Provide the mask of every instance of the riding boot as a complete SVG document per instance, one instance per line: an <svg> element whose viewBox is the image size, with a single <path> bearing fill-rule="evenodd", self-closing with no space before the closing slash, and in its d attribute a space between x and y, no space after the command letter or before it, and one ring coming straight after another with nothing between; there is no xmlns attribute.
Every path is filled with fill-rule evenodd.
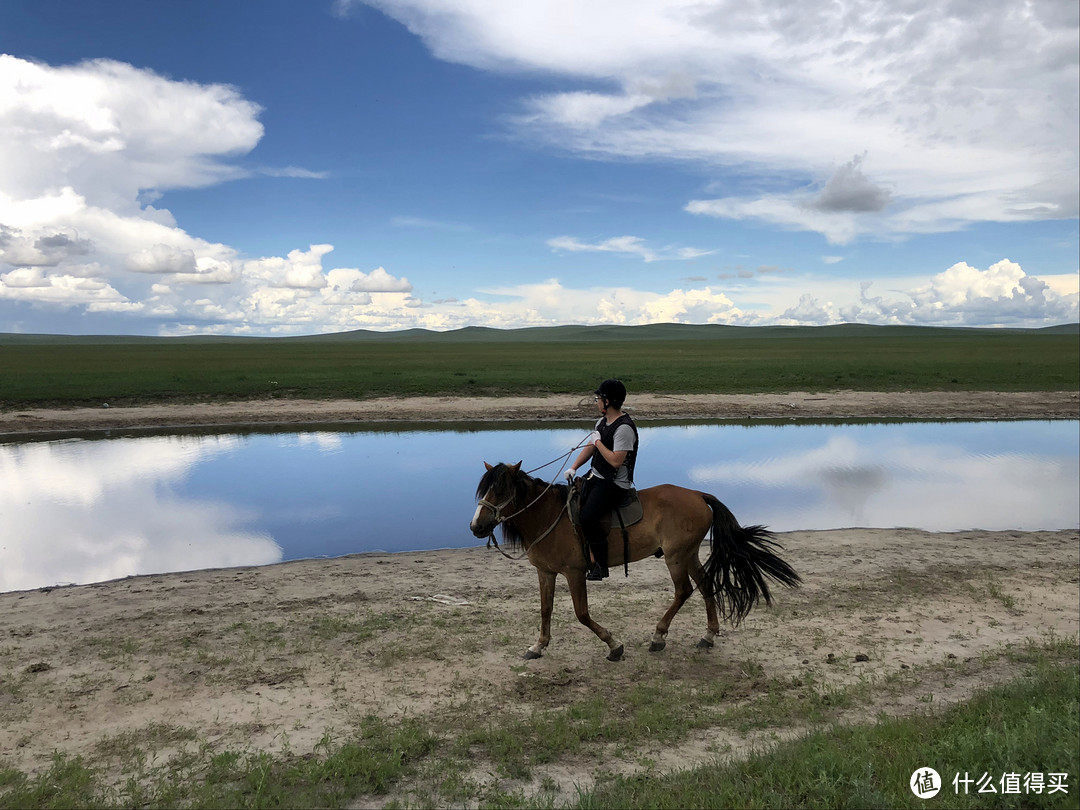
<svg viewBox="0 0 1080 810"><path fill-rule="evenodd" d="M608 545L606 537L603 542L594 542L589 545L595 560L585 576L588 581L599 581L609 577L608 560Z"/></svg>

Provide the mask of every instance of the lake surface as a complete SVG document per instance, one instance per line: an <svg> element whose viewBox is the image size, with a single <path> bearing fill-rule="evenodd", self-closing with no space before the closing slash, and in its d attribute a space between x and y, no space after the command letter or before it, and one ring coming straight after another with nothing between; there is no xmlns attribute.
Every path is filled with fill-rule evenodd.
<svg viewBox="0 0 1080 810"><path fill-rule="evenodd" d="M358 430L200 435L138 435L0 444L0 591L106 580L136 574L273 563L285 560L373 551L405 551L478 545L468 529L484 461L522 462L527 471L565 454L586 436L588 428L512 428L489 430ZM1062 421L731 424L641 425L637 486L674 483L711 492L727 504L743 524L765 523L775 531L853 527L914 527L933 531L1078 528L1080 517L1080 422ZM535 474L550 479L559 474L561 460Z"/></svg>

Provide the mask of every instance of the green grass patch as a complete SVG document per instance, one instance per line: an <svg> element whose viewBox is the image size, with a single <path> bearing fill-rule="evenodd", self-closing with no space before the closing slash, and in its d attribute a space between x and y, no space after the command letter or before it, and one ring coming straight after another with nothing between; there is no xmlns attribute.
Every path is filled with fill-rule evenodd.
<svg viewBox="0 0 1080 810"><path fill-rule="evenodd" d="M13 769L0 769L0 806L7 808L119 808L123 807L300 808L341 807L358 796L384 794L410 770L412 763L431 752L436 738L415 721L407 720L394 726L376 718L365 718L355 739L338 744L327 735L311 754L296 755L288 751L276 756L265 752L228 750L215 753L205 747L194 754L185 750L162 762L154 754L153 746L132 751L130 738L101 744L111 753L122 748L126 779L119 787L107 786L102 767L92 765L82 758L56 754L49 769L31 778ZM177 730L172 736L188 739Z"/></svg>
<svg viewBox="0 0 1080 810"><path fill-rule="evenodd" d="M316 398L365 398L400 395L486 396L590 392L598 376L619 376L632 392L681 393L824 391L842 389L884 391L911 390L1074 390L1080 387L1080 336L1068 330L982 330L885 327L754 328L656 325L621 329L570 327L547 330L461 330L449 333L355 333L307 338L226 339L222 338L47 338L0 334L0 406L134 404L166 400L249 399L273 397ZM597 371L597 356L610 358L602 371Z"/></svg>
<svg viewBox="0 0 1080 810"><path fill-rule="evenodd" d="M938 807L952 808L1021 807L1075 808L1080 794L1078 742L1080 738L1080 679L1074 665L1068 669L1045 665L1033 676L983 692L968 702L939 714L880 720L879 724L845 727L819 732L742 761L695 769L666 776L611 777L591 793L583 796L578 807L681 808L893 807L898 808ZM924 766L936 769L945 784L938 796L928 801L915 797L908 785L913 773ZM1067 773L1068 792L1023 793L1023 778L1026 773ZM978 793L978 784L953 788L956 774L976 780L989 773L998 789L996 794ZM1020 794L1002 794L1001 776L1019 773Z"/></svg>

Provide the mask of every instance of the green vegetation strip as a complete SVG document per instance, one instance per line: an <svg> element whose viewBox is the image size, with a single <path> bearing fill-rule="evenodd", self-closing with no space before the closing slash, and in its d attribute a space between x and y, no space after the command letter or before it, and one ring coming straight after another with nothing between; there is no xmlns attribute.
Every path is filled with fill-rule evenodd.
<svg viewBox="0 0 1080 810"><path fill-rule="evenodd" d="M714 768L699 768L664 777L612 777L579 802L582 808L723 808L732 807L905 808L932 807L949 808L1021 807L1069 808L1077 806L1080 726L1079 681L1077 670L1045 667L1034 677L985 691L967 703L937 715L922 715L818 732L796 742L781 745L769 753ZM908 785L914 772L930 767L941 775L940 793L929 801L915 796ZM1065 773L1066 791L1034 793L1024 789L1023 778L1029 773L1041 774L1048 785L1051 773ZM1018 774L1018 792L1006 795L1000 779L1007 774ZM996 793L980 792L978 781L988 774Z"/></svg>
<svg viewBox="0 0 1080 810"><path fill-rule="evenodd" d="M590 392L598 376L620 376L632 391L659 393L733 393L848 390L974 390L1009 391L1074 390L1080 387L1080 335L1071 327L1042 330L986 330L853 326L802 328L678 326L671 324L623 328L581 327L507 331L469 329L446 333L354 333L306 338L227 339L223 338L82 338L0 335L0 408L65 405L133 404L166 401L239 400L278 397L326 399L411 395L503 396Z"/></svg>
<svg viewBox="0 0 1080 810"><path fill-rule="evenodd" d="M626 700L570 699L565 706L514 717L463 706L452 723L408 718L396 723L364 717L343 742L327 733L311 753L293 753L285 741L281 752L219 750L191 730L154 724L139 732L103 738L88 759L57 753L49 769L31 777L0 762L0 806L7 808L98 807L343 807L372 796L397 796L386 807L625 807L629 808L742 807L926 807L908 788L916 769L935 768L945 784L931 806L966 808L1000 807L1067 808L1077 806L1080 772L1080 678L1075 641L1052 640L971 664L989 668L1006 659L1026 673L1013 682L977 693L971 700L942 711L897 718L881 716L876 724L829 726L850 708L871 704L874 695L903 689L899 684L865 684L839 690L775 681L754 683L758 701L773 702L775 692L802 694L762 728L824 727L795 741L764 748L748 758L723 761L659 776L632 753L637 747L673 744L737 724L743 709L729 707L732 698L721 684L712 694L681 694L672 681L638 687ZM565 760L581 763L599 777L595 786L567 800L549 778L527 795L522 785L538 766ZM1009 773L1044 775L1046 790L1002 793L999 779ZM956 791L952 779L957 774L976 780L989 773L998 784L998 794ZM612 776L616 762L636 764L640 776ZM1065 774L1066 791L1049 791L1052 774ZM920 677L936 678L952 664L926 671Z"/></svg>

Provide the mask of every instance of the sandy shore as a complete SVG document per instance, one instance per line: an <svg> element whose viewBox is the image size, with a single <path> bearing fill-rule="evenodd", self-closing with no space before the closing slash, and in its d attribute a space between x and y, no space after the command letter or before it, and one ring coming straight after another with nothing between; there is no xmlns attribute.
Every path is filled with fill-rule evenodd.
<svg viewBox="0 0 1080 810"><path fill-rule="evenodd" d="M1019 676L1030 665L1020 653L1027 644L1078 637L1080 532L959 532L854 529L781 534L785 557L805 579L802 589L778 593L773 608L758 607L738 630L725 630L712 652L694 648L705 629L705 610L696 596L676 616L665 652L647 651L654 626L673 595L663 560L649 559L590 589L591 614L627 646L624 661L607 662L607 647L575 621L564 581L557 586L552 644L539 661L521 660L538 629L537 579L528 561L512 562L485 548L297 561L268 566L135 577L108 583L0 594L2 676L0 680L0 763L26 771L47 768L58 750L110 771L118 749L134 746L161 763L204 744L212 751L256 749L310 754L324 735L347 740L366 716L427 722L447 739L480 717L555 712L597 694L628 695L639 684L669 683L681 693L715 695L721 683L727 695L715 711L773 705L780 694L798 702L807 690L833 696L855 689L824 721L852 722L940 707L969 696L975 688ZM781 722L749 732L736 717L695 733L678 745L638 746L604 758L605 747L536 769L529 790L545 779L571 796L614 762L626 772L687 767L807 730L801 717L792 727ZM501 782L482 757L470 779ZM380 806L387 797L356 797L354 807Z"/></svg>
<svg viewBox="0 0 1080 810"><path fill-rule="evenodd" d="M524 399L427 397L327 401L278 399L223 403L185 404L159 404L140 406L57 409L0 409L0 435L134 428L173 428L199 426L395 422L429 422L582 420L595 414L591 398L559 395ZM627 400L627 409L639 419L868 418L993 418L1080 418L1080 395L1076 392L873 392L837 391L828 393L660 395L635 394Z"/></svg>
<svg viewBox="0 0 1080 810"><path fill-rule="evenodd" d="M485 548L297 561L268 566L133 577L106 583L0 594L0 765L32 773L47 768L58 750L119 776L115 750L134 741L157 762L197 749L311 752L325 735L346 740L366 716L420 719L450 737L475 717L557 711L594 694L627 695L637 684L663 682L702 696L727 683L723 707L752 708L775 701L778 692L834 694L856 688L859 699L827 714L826 722L851 722L936 707L965 698L980 686L1016 677L1029 665L1015 651L1053 639L1075 641L1080 630L1080 531L931 533L907 529L852 529L782 534L783 554L805 579L802 589L778 593L773 609L757 608L738 630L727 629L711 653L694 648L705 629L704 608L695 596L675 619L665 652L647 651L653 628L673 596L664 561L651 558L590 589L591 614L627 645L623 662L606 662L607 648L575 621L564 582L557 586L552 645L539 661L521 660L538 629L537 579L527 560L512 562ZM573 397L524 401L427 399L354 402L269 402L1 413L0 432L11 434L130 427L411 420L582 419L592 404ZM634 397L638 418L856 417L1077 418L1077 393L997 394L883 394L840 392L826 395ZM679 744L619 749L616 759L624 772L687 767L807 730L802 724L753 730L723 719ZM530 791L543 779L573 797L575 785L588 786L601 766L599 749L536 769ZM469 779L501 781L482 759ZM388 797L359 796L354 806L380 806Z"/></svg>

